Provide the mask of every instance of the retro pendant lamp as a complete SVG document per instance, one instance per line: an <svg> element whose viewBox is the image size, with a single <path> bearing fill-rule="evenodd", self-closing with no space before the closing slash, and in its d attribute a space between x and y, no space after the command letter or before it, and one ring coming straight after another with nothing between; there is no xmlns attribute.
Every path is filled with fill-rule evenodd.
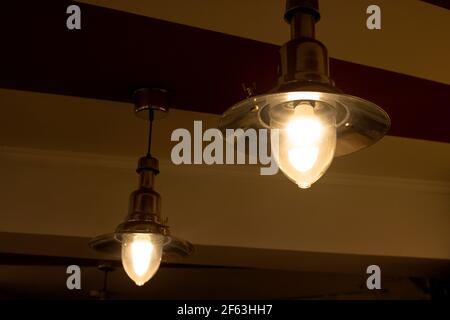
<svg viewBox="0 0 450 320"><path fill-rule="evenodd" d="M194 248L187 242L175 238L170 235L167 220L163 221L161 215L161 198L154 188L155 177L159 172L158 160L151 156L151 142L152 126L155 115L162 114L168 111L166 100L166 91L158 89L140 89L135 92L135 115L149 120L149 131L147 155L139 159L137 170L139 177L139 188L130 194L129 212L124 221L116 229L114 233L98 236L90 241L90 246L94 249L101 252L120 255L124 269L130 278L139 286L148 281L157 271L160 265L163 253L185 256L190 254Z"/></svg>
<svg viewBox="0 0 450 320"><path fill-rule="evenodd" d="M282 46L280 53L281 61L277 86L266 94L250 97L229 108L222 116L220 125L221 129L270 129L270 144L272 155L276 160L281 171L301 188L308 188L322 176L330 165L333 158L355 152L374 143L383 137L390 127L390 119L382 109L373 103L360 98L342 93L329 77L328 56L326 47L315 38L315 25L319 19L318 0L288 0L284 17L291 27L291 40Z"/></svg>

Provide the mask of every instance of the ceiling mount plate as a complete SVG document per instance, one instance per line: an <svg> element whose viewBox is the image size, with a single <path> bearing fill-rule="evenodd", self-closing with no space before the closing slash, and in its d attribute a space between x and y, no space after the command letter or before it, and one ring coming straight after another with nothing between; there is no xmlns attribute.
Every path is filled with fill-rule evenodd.
<svg viewBox="0 0 450 320"><path fill-rule="evenodd" d="M163 118L167 113L169 109L168 104L168 93L166 90L158 88L142 88L135 91L133 95L134 99L134 107L135 115L141 119L150 120L151 115L149 111L153 111L153 118L158 119Z"/></svg>

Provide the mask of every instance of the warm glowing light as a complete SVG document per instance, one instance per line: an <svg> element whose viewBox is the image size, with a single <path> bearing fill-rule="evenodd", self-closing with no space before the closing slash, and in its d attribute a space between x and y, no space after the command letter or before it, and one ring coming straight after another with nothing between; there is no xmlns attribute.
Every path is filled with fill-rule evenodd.
<svg viewBox="0 0 450 320"><path fill-rule="evenodd" d="M302 118L296 118L288 124L287 130L288 136L290 140L294 145L298 145L300 146L316 144L321 137L322 131L322 125L318 119Z"/></svg>
<svg viewBox="0 0 450 320"><path fill-rule="evenodd" d="M288 156L291 163L298 171L302 172L306 172L311 169L314 165L317 159L319 151L318 147L294 147L288 151Z"/></svg>
<svg viewBox="0 0 450 320"><path fill-rule="evenodd" d="M278 124L279 136L278 147L273 149L278 150L277 161L282 172L297 183L300 188L308 188L323 175L333 159L336 142L336 138L335 117L333 112L320 115L315 113L315 109L311 103L307 101L301 101L294 107L294 111L286 121Z"/></svg>
<svg viewBox="0 0 450 320"><path fill-rule="evenodd" d="M313 100L315 101L320 100L321 96L321 93L319 92L307 91L300 91L294 92L296 91L292 92L288 92L287 95L287 100L289 101L308 100Z"/></svg>
<svg viewBox="0 0 450 320"><path fill-rule="evenodd" d="M125 270L129 277L139 286L141 286L149 280L157 271L160 265L162 254L162 249L163 243L161 235L141 233L131 233L122 235L122 263Z"/></svg>

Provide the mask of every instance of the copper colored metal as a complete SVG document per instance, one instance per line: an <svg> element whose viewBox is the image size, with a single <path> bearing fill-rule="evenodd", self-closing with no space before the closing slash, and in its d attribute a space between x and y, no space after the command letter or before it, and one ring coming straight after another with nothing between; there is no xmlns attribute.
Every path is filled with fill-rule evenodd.
<svg viewBox="0 0 450 320"><path fill-rule="evenodd" d="M320 101L334 107L336 111L336 127L337 137L335 157L352 153L373 144L384 136L390 128L390 119L384 110L375 104L360 98L344 94L335 85L329 74L329 59L326 47L319 41L315 39L315 25L320 19L318 0L287 0L285 19L291 26L291 39L280 48L280 63L277 86L265 94L254 96L237 103L224 112L220 122L220 129L253 129L270 128L270 110L280 104L297 100Z"/></svg>
<svg viewBox="0 0 450 320"><path fill-rule="evenodd" d="M157 114L164 114L168 111L167 100L167 91L160 89L153 89L143 88L134 92L135 106L135 114L140 117L145 119L150 122L149 133L149 145L147 155L139 159L136 171L139 176L139 181L138 188L130 194L128 213L123 222L119 224L114 233L103 234L92 239L89 244L93 249L97 251L114 255L120 257L121 247L122 235L129 233L149 233L162 235L164 239L164 254L189 255L193 250L193 246L188 242L174 238L170 234L167 219L163 219L161 215L161 196L155 189L155 178L159 171L159 161L150 155L151 135L152 122Z"/></svg>

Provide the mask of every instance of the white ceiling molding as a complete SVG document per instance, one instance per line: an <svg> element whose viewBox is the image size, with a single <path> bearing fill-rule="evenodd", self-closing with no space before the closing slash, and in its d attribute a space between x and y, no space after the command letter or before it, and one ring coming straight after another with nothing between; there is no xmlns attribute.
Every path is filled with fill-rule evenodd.
<svg viewBox="0 0 450 320"><path fill-rule="evenodd" d="M36 160L57 163L63 163L67 165L86 166L103 168L124 169L128 169L131 176L136 168L138 156L134 157L127 157L123 156L60 151L14 147L0 146L0 157L19 158L32 161ZM443 194L450 195L450 182L446 181L438 181L418 179L408 179L396 177L386 177L363 175L344 173L329 173L317 183L329 185L372 188L383 188L432 193ZM258 166L254 165L239 166L235 165L183 165L177 166L171 163L170 159L160 159L160 165L161 171L171 170L175 167L183 168L183 170L189 170L202 175L231 175L237 177L242 176L260 178L257 171ZM286 179L282 175L278 174L273 179Z"/></svg>

